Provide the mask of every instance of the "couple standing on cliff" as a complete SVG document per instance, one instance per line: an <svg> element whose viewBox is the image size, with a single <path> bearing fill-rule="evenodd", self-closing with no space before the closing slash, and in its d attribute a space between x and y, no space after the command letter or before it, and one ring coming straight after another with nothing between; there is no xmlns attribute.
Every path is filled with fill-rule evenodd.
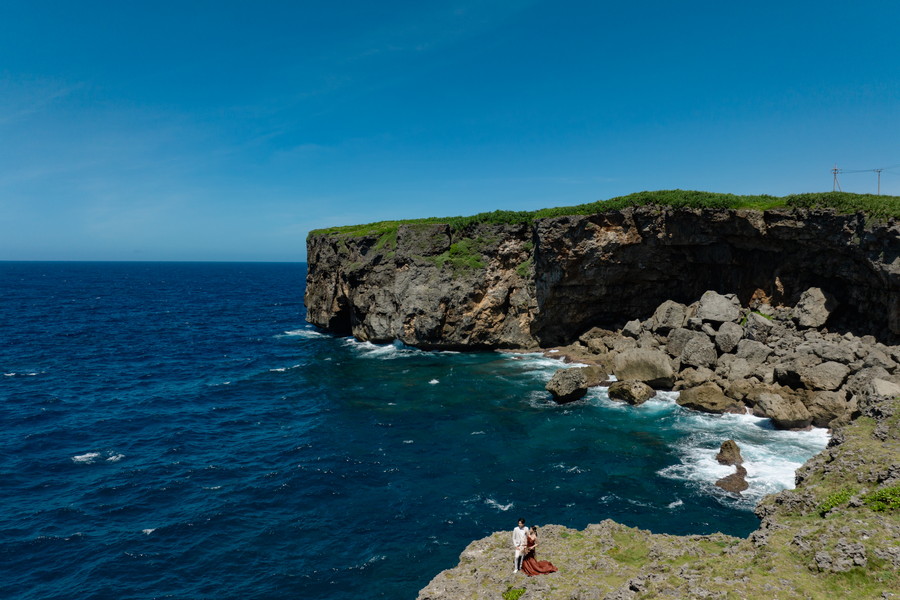
<svg viewBox="0 0 900 600"><path fill-rule="evenodd" d="M533 525L530 529L525 526L525 519L519 519L517 527L513 530L512 539L515 550L515 567L513 573L517 573L520 570L530 576L556 572L558 569L548 561L540 561L536 560L537 527Z"/></svg>

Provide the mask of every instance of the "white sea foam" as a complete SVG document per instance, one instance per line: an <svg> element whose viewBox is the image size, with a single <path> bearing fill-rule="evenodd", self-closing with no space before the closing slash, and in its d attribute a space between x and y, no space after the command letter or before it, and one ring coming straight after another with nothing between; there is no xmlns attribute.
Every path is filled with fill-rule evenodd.
<svg viewBox="0 0 900 600"><path fill-rule="evenodd" d="M680 499L676 499L676 500L668 504L668 508L673 509L681 506L685 503Z"/></svg>
<svg viewBox="0 0 900 600"><path fill-rule="evenodd" d="M281 368L274 368L268 370L271 372L284 372L288 369L283 367Z"/></svg>
<svg viewBox="0 0 900 600"><path fill-rule="evenodd" d="M370 358L384 360L389 360L401 357L424 353L425 352L408 346L398 341L391 344L376 344L366 341L361 342L351 338L345 338L342 343L354 349L364 358Z"/></svg>
<svg viewBox="0 0 900 600"><path fill-rule="evenodd" d="M485 435L485 432L483 431L474 431L469 434L471 435Z"/></svg>
<svg viewBox="0 0 900 600"><path fill-rule="evenodd" d="M71 457L72 461L77 464L92 464L102 460L109 462L117 462L126 456L123 454L112 451L106 451L104 452L91 452Z"/></svg>
<svg viewBox="0 0 900 600"><path fill-rule="evenodd" d="M488 505L501 511L505 512L509 510L514 507L514 503L502 504L495 500L491 498L485 498L484 502Z"/></svg>
<svg viewBox="0 0 900 600"><path fill-rule="evenodd" d="M155 531L156 531L156 528L146 528L148 529L143 529L142 531L145 535L149 535Z"/></svg>
<svg viewBox="0 0 900 600"><path fill-rule="evenodd" d="M434 385L440 383L438 379L431 379L428 383L432 385Z"/></svg>
<svg viewBox="0 0 900 600"><path fill-rule="evenodd" d="M80 455L72 456L72 460L74 463L85 464L90 464L96 461L100 454L99 452L91 452Z"/></svg>
<svg viewBox="0 0 900 600"><path fill-rule="evenodd" d="M326 334L311 328L305 328L301 329L286 331L282 335L294 337L309 338L330 337Z"/></svg>
<svg viewBox="0 0 900 600"><path fill-rule="evenodd" d="M403 440L403 443L406 444L413 444L414 442L414 440Z"/></svg>
<svg viewBox="0 0 900 600"><path fill-rule="evenodd" d="M776 431L769 420L746 414L710 415L678 408L672 412L672 426L686 435L673 446L681 461L658 471L661 476L693 482L712 491L715 481L734 472L734 467L721 465L714 459L722 442L732 438L740 448L747 474L748 490L742 493L740 503L752 507L763 495L794 487L795 472L806 460L826 447L829 439L827 430L818 428L807 431Z"/></svg>

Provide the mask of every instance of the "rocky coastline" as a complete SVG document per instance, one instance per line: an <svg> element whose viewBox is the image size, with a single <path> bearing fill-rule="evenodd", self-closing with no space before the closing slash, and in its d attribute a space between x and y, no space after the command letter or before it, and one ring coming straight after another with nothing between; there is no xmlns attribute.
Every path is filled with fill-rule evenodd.
<svg viewBox="0 0 900 600"><path fill-rule="evenodd" d="M518 579L508 573L508 535L503 531L468 545L457 566L436 576L418 599L507 598L613 599L644 598L771 598L900 597L900 276L900 223L871 221L862 214L840 215L832 211L697 209L644 206L606 213L552 218L519 225L474 224L459 231L440 223L401 225L391 234L347 236L311 233L306 301L309 321L329 331L376 342L399 341L425 349L553 349L552 355L589 366L561 369L546 386L558 403L578 400L591 386L606 385L611 398L638 405L661 389L680 391L679 405L711 413L748 412L770 419L777 429L828 427L834 432L829 447L797 471L797 488L765 497L756 508L761 527L749 537L660 535L605 521L579 532L555 525L542 527L542 551L561 571L545 577ZM720 487L738 495L745 486L739 454L723 440L722 459L735 466L735 473L719 482Z"/></svg>

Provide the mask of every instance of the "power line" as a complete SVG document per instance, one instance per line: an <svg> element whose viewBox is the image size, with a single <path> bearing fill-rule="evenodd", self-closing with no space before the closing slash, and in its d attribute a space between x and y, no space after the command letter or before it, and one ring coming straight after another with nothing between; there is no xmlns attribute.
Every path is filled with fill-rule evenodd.
<svg viewBox="0 0 900 600"><path fill-rule="evenodd" d="M833 191L842 191L838 177L839 174L845 173L849 174L873 172L876 173L877 179L877 195L881 195L880 188L881 176L882 172L888 172L892 174L896 174L891 172L894 169L900 168L900 164L887 167L871 169L839 169L835 163L834 167L832 168L833 178Z"/></svg>

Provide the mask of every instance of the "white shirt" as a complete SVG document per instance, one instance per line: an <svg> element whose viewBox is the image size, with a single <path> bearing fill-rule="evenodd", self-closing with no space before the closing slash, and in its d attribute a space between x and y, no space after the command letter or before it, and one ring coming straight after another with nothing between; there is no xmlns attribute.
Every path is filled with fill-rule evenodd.
<svg viewBox="0 0 900 600"><path fill-rule="evenodd" d="M512 539L514 547L525 546L526 542L527 527L517 527L513 530Z"/></svg>

